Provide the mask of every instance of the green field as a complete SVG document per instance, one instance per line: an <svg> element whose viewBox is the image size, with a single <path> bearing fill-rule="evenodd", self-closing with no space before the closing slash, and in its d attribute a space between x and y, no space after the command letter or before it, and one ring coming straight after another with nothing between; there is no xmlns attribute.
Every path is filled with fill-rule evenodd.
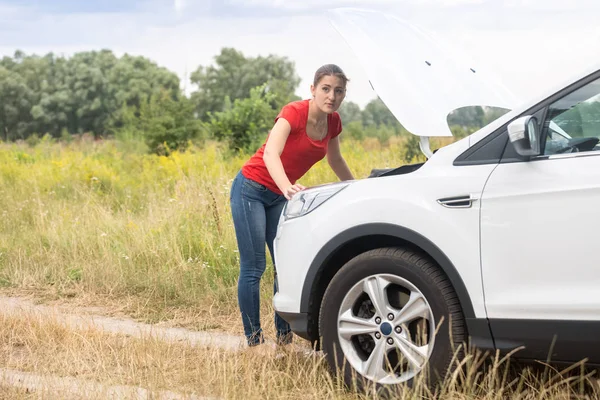
<svg viewBox="0 0 600 400"><path fill-rule="evenodd" d="M75 305L99 305L137 319L152 322L162 321L195 329L243 333L237 303L238 258L229 207L229 193L232 179L249 155L232 156L218 143L210 142L201 148L192 146L184 153L175 152L167 157L147 153L143 145L124 142L79 139L67 144L46 140L32 147L24 143L0 144L0 197L2 201L0 224L0 285L4 294L28 294L42 300L52 299ZM576 367L574 376L567 376L546 368L541 372L524 371L520 376L510 375L507 361L497 359L486 367L480 355L472 354L463 361L464 368L449 377L443 390L444 398L479 399L522 398L526 399L559 398L588 398L598 395L598 381ZM281 362L269 359L257 360L219 355L208 358L226 360L214 383L217 392L229 398L245 397L245 392L232 392L238 371L243 371L244 380L255 383L248 398L277 398L291 395L309 398L357 398L345 392L328 375L322 361L297 360ZM395 138L384 144L373 138L361 141L343 140L341 149L356 178L365 178L375 168L400 166L405 158L406 139ZM272 322L272 270L270 260L262 288L262 317L267 336L274 337ZM325 162L321 162L300 181L307 186L337 181ZM44 348L48 333L35 334L29 323L19 322L23 326L6 327L7 332L24 331L18 337L33 335L31 349ZM435 394L421 388L403 393L402 398L436 398ZM31 357L37 354L35 363L52 372L50 356L45 358L31 350ZM199 378L183 364L179 376L187 370L190 385ZM87 356L69 352L79 362ZM254 374L254 366L258 366L266 375ZM60 333L60 340L70 337ZM7 361L6 365L23 366ZM157 386L176 384L170 381Z"/></svg>

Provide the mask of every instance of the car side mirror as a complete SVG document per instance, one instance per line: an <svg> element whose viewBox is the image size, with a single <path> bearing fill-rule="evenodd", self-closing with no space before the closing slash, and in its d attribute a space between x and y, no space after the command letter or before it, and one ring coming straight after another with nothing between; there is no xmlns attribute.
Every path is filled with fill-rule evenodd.
<svg viewBox="0 0 600 400"><path fill-rule="evenodd" d="M510 141L518 154L526 159L540 155L540 132L539 134L537 119L532 116L524 116L512 121L508 126L508 132Z"/></svg>

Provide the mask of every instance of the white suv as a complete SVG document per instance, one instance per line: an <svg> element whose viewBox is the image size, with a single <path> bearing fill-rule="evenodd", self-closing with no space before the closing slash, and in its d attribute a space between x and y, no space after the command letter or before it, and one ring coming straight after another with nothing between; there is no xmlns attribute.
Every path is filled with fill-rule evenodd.
<svg viewBox="0 0 600 400"><path fill-rule="evenodd" d="M600 241L595 232L600 226L600 70L593 69L532 100L516 102L500 85L493 84L484 73L443 53L425 33L389 15L357 10L336 10L330 19L356 53L381 99L410 132L421 137L422 148L428 159L425 163L375 171L369 178L311 188L294 196L283 212L274 246L279 289L274 298L274 307L298 335L320 344L333 368L345 365L344 378L350 384L354 373L380 385L393 385L412 380L427 365L442 376L449 366L455 345L468 340L481 349L508 351L523 346L517 357L570 362L584 359L600 364L600 257L597 251ZM512 110L470 136L431 153L427 137L451 135L445 119L451 110L468 105L497 106Z"/></svg>

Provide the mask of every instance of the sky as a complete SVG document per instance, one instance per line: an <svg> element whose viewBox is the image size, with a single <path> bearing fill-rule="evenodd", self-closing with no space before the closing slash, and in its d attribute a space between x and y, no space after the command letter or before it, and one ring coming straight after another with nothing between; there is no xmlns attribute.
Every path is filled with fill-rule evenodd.
<svg viewBox="0 0 600 400"><path fill-rule="evenodd" d="M337 63L350 78L346 100L356 102L362 107L376 96L369 83L368 78L352 51L327 20L326 9L338 7L370 8L388 12L415 23L468 54L501 77L506 86L519 96L540 90L596 61L600 40L600 2L594 0L269 0L0 0L0 56L12 56L17 48L28 54L42 55L51 52L67 56L79 51L110 49L119 56L125 53L145 56L176 73L182 80L182 86L188 93L195 88L188 81L189 75L199 66L212 64L223 47L234 47L248 57L273 54L286 57L294 62L301 81L297 94L307 99L314 72L322 64Z"/></svg>

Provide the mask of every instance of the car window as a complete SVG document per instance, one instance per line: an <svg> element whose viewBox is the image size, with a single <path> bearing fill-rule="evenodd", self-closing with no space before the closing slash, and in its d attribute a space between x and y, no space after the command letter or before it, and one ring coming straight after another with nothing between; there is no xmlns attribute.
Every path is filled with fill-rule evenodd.
<svg viewBox="0 0 600 400"><path fill-rule="evenodd" d="M543 154L548 155L587 151L595 151L600 150L598 143L600 139L600 78L582 87L550 105L544 124L543 136L545 145Z"/></svg>

